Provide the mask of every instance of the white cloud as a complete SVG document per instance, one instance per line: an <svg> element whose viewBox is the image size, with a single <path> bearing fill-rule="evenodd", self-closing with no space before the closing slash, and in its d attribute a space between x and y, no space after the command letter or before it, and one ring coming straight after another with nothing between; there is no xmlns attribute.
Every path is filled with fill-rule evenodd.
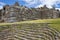
<svg viewBox="0 0 60 40"><path fill-rule="evenodd" d="M55 8L58 9L60 10L60 8Z"/></svg>
<svg viewBox="0 0 60 40"><path fill-rule="evenodd" d="M0 9L2 9L4 5L7 5L5 3L1 2L0 3Z"/></svg>
<svg viewBox="0 0 60 40"><path fill-rule="evenodd" d="M32 6L36 4L38 4L39 0L22 0L25 1L27 3L26 6Z"/></svg>
<svg viewBox="0 0 60 40"><path fill-rule="evenodd" d="M39 5L35 6L37 8L37 7L40 7L44 5L47 5L47 7L51 8L52 7L52 5L55 5L58 6L57 4L60 3L60 0L22 0L25 1L27 3L26 5L28 5L28 6L32 6L32 5L39 4ZM40 4L39 3L40 3Z"/></svg>
<svg viewBox="0 0 60 40"><path fill-rule="evenodd" d="M4 8L2 7L4 6L0 6L0 9Z"/></svg>
<svg viewBox="0 0 60 40"><path fill-rule="evenodd" d="M60 4L60 0L41 0L43 1L39 1L43 3L35 7L40 7L42 5L47 5L47 7L51 8L53 6L51 5L56 5L56 7L59 2Z"/></svg>
<svg viewBox="0 0 60 40"><path fill-rule="evenodd" d="M1 2L0 1L0 5L7 5L5 3Z"/></svg>

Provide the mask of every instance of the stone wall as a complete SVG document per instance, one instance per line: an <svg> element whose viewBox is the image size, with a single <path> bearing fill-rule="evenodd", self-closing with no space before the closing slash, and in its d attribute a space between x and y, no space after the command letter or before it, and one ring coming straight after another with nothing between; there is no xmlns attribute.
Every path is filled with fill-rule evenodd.
<svg viewBox="0 0 60 40"><path fill-rule="evenodd" d="M23 6L15 5L16 3L14 5L11 6L8 6L8 5L4 6L3 10L2 10L2 15L3 15L2 17L3 17L3 19L5 22L17 22L17 21L24 21L24 20L35 20L35 19L51 19L51 18L59 18L59 13L60 13L60 11L52 8L52 9L47 8L46 6L40 8L28 8ZM3 14L4 14L4 15ZM3 16L4 16L4 17Z"/></svg>

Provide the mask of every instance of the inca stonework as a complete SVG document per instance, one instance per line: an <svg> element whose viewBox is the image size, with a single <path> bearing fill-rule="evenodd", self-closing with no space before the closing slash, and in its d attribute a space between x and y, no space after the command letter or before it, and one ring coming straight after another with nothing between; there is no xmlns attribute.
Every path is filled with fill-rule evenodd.
<svg viewBox="0 0 60 40"><path fill-rule="evenodd" d="M60 11L55 9L54 7L50 9L45 6L47 5L42 6L44 7L36 8L28 8L24 6L20 6L18 2L17 2L13 5L6 5L3 7L4 8L0 10L0 21L3 22L15 22L20 21L29 20L42 19L48 19L55 18L59 18L60 14L59 16L60 12Z"/></svg>

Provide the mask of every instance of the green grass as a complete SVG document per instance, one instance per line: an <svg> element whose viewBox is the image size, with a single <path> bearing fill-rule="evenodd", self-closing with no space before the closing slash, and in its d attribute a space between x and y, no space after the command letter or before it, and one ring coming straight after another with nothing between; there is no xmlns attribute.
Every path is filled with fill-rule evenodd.
<svg viewBox="0 0 60 40"><path fill-rule="evenodd" d="M58 19L41 19L37 20L25 21L18 22L10 23L0 23L0 26L8 25L17 24L21 25L22 24L26 24L26 22L28 26L28 24L39 23L51 23L49 25L51 26L49 27L55 28L60 31L60 18L56 18Z"/></svg>
<svg viewBox="0 0 60 40"><path fill-rule="evenodd" d="M25 21L18 22L10 23L0 23L0 25L6 25L17 24L28 23L49 23L56 24L54 23L59 24L60 24L60 18L56 19L41 19L37 20Z"/></svg>
<svg viewBox="0 0 60 40"><path fill-rule="evenodd" d="M1 26L0 24L0 32L3 30L11 28L9 25L5 25Z"/></svg>

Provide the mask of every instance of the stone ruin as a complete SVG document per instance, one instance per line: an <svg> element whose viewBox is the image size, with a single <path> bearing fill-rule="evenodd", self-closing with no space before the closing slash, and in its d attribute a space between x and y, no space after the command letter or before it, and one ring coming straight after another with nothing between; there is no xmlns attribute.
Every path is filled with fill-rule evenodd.
<svg viewBox="0 0 60 40"><path fill-rule="evenodd" d="M0 10L0 22L16 22L28 20L32 20L41 19L45 19L58 18L60 17L60 11L55 9L54 7L50 9L45 6L47 5L42 6L44 7L36 8L28 8L24 6L19 5L19 3L17 2L13 5L6 5L3 7L4 8Z"/></svg>

